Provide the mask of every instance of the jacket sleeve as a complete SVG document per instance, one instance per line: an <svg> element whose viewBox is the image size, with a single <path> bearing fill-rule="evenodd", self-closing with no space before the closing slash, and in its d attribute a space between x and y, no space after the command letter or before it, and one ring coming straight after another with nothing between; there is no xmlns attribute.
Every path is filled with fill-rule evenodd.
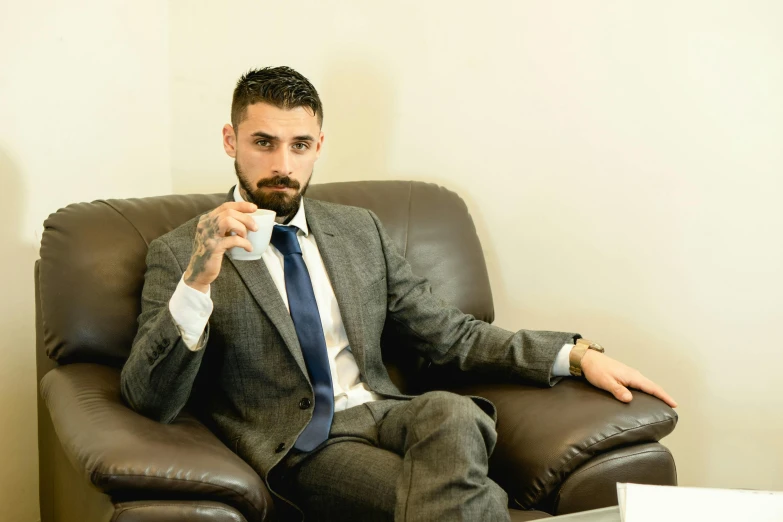
<svg viewBox="0 0 783 522"><path fill-rule="evenodd" d="M409 264L399 253L377 217L370 212L377 228L384 253L387 275L387 317L395 322L408 336L414 347L435 364L455 363L462 371L475 371L497 375L501 378L519 378L542 385L551 386L560 379L551 374L558 353L564 344L573 342L579 335L574 333L522 330L511 332L474 318L433 295L429 284L425 278L413 274Z"/></svg>
<svg viewBox="0 0 783 522"><path fill-rule="evenodd" d="M121 372L121 391L124 399L135 411L163 423L170 423L184 407L190 395L205 349L194 351L188 349L170 312L169 303L183 272L168 244L158 238L150 244L147 256L147 268L142 294L141 311L138 321L139 326L129 357ZM208 339L209 325L204 332L204 345Z"/></svg>

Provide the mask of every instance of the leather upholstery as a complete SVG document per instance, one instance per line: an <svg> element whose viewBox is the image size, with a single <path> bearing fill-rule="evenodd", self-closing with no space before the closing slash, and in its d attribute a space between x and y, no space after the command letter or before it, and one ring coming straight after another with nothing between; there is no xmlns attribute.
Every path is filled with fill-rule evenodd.
<svg viewBox="0 0 783 522"><path fill-rule="evenodd" d="M182 414L171 424L162 424L138 415L123 404L119 389L119 370L102 365L86 363L74 363L51 370L42 380L41 391L50 412L53 424L66 453L76 469L84 470L94 486L109 494L134 491L146 498L162 493L191 495L200 498L216 499L252 515L252 520L265 520L273 509L272 499L261 479L250 466L233 453L204 426L188 414Z"/></svg>
<svg viewBox="0 0 783 522"><path fill-rule="evenodd" d="M140 310L140 294L146 268L145 259L148 245L151 240L176 227L188 219L219 205L225 197L218 195L168 196L140 199L112 200L73 204L51 215L44 223L45 231L41 240L40 287L46 353L61 364L72 362L101 362L121 366L129 353L136 330L136 319Z"/></svg>
<svg viewBox="0 0 783 522"><path fill-rule="evenodd" d="M553 500L552 511L561 514L597 509L618 504L614 489L616 482L623 482L643 484L677 484L676 469L673 458L668 449L658 443L627 446L601 455L588 461L569 475L559 488ZM611 483L606 482L611 477Z"/></svg>
<svg viewBox="0 0 783 522"><path fill-rule="evenodd" d="M631 404L621 403L608 394L580 380L562 380L551 389L514 384L486 384L454 388L458 393L482 396L492 401L498 409L498 443L490 461L490 476L506 489L512 502L523 509L529 509L539 504L576 469L602 453L626 446L658 441L673 430L677 421L677 415L673 410L654 397L637 392ZM535 451L520 451L521 448L535 448Z"/></svg>
<svg viewBox="0 0 783 522"><path fill-rule="evenodd" d="M239 511L220 503L205 501L131 501L117 504L111 522L247 522Z"/></svg>
<svg viewBox="0 0 783 522"><path fill-rule="evenodd" d="M225 201L225 194L100 201L71 205L47 218L36 273L37 364L41 390L39 405L39 441L42 521L108 520L112 512L115 520L275 520L274 505L260 478L202 424L185 412L171 425L157 424L124 407L119 397L119 371L134 337L149 241ZM636 482L677 483L673 462L665 449L655 442L673 429L677 416L661 402L639 393L631 405L624 405L580 382L563 382L549 390L511 384L463 383L461 391L489 397L499 408L499 443L489 473L509 491L516 507L537 508L556 513L614 501L614 481L632 477ZM494 318L491 290L480 244L464 202L452 192L432 184L399 181L338 183L311 186L308 197L361 206L374 211L416 272L429 277L435 294L487 322ZM437 382L438 374L416 355L399 350L383 356L391 377L402 391L415 392ZM512 520L532 520L545 514L514 510ZM442 373L439 387L457 385Z"/></svg>

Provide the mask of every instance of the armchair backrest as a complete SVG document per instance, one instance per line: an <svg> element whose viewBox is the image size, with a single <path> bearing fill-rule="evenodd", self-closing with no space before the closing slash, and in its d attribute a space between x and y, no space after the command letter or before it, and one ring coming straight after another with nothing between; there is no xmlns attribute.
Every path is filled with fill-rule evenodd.
<svg viewBox="0 0 783 522"><path fill-rule="evenodd" d="M225 200L225 194L206 195L175 195L137 199L105 200L70 205L48 217L41 243L38 287L41 316L37 333L48 356L61 364L73 362L97 362L120 366L128 356L136 330L145 270L145 257L150 242L199 214L216 207ZM414 272L428 278L436 295L480 319L492 321L494 314L490 287L482 250L472 220L462 199L454 193L434 184L403 181L363 181L314 185L308 189L307 197L367 208L376 213L399 249L411 264ZM388 350L384 357L393 380L403 389L411 389L423 361L415 354Z"/></svg>

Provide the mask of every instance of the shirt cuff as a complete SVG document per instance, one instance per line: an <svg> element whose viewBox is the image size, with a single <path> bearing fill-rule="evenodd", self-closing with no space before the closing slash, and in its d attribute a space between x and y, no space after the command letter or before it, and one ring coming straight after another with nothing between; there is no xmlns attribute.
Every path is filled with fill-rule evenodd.
<svg viewBox="0 0 783 522"><path fill-rule="evenodd" d="M570 365L569 358L571 350L574 346L574 344L564 344L558 353L552 369L552 375L555 377L565 377L570 376Z"/></svg>
<svg viewBox="0 0 783 522"><path fill-rule="evenodd" d="M189 286L184 282L184 275L176 288L169 302L169 310L186 346L192 351L198 351L203 348L203 335L209 319L213 310L213 303L211 299L211 288L204 293Z"/></svg>

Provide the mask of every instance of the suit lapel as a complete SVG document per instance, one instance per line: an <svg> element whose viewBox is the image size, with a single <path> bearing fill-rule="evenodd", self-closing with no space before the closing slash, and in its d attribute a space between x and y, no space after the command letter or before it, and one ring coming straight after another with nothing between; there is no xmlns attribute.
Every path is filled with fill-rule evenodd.
<svg viewBox="0 0 783 522"><path fill-rule="evenodd" d="M258 304L276 328L305 376L308 374L293 322L276 286L273 281L263 260L251 261L235 261L227 254L225 258L234 268ZM234 201L233 188L228 192L227 201Z"/></svg>
<svg viewBox="0 0 783 522"><path fill-rule="evenodd" d="M276 286L273 281L263 260L249 261L235 261L227 255L226 257L234 267L252 295L267 316L277 329L283 340L297 362L304 375L308 375L306 367L293 322Z"/></svg>
<svg viewBox="0 0 783 522"><path fill-rule="evenodd" d="M355 290L355 285L358 280L354 271L354 262L345 251L344 241L333 221L319 202L315 200L306 199L305 210L308 226L314 235L329 278L332 285L352 352L362 374L365 375L364 358L364 338L361 326L362 320L361 302Z"/></svg>

